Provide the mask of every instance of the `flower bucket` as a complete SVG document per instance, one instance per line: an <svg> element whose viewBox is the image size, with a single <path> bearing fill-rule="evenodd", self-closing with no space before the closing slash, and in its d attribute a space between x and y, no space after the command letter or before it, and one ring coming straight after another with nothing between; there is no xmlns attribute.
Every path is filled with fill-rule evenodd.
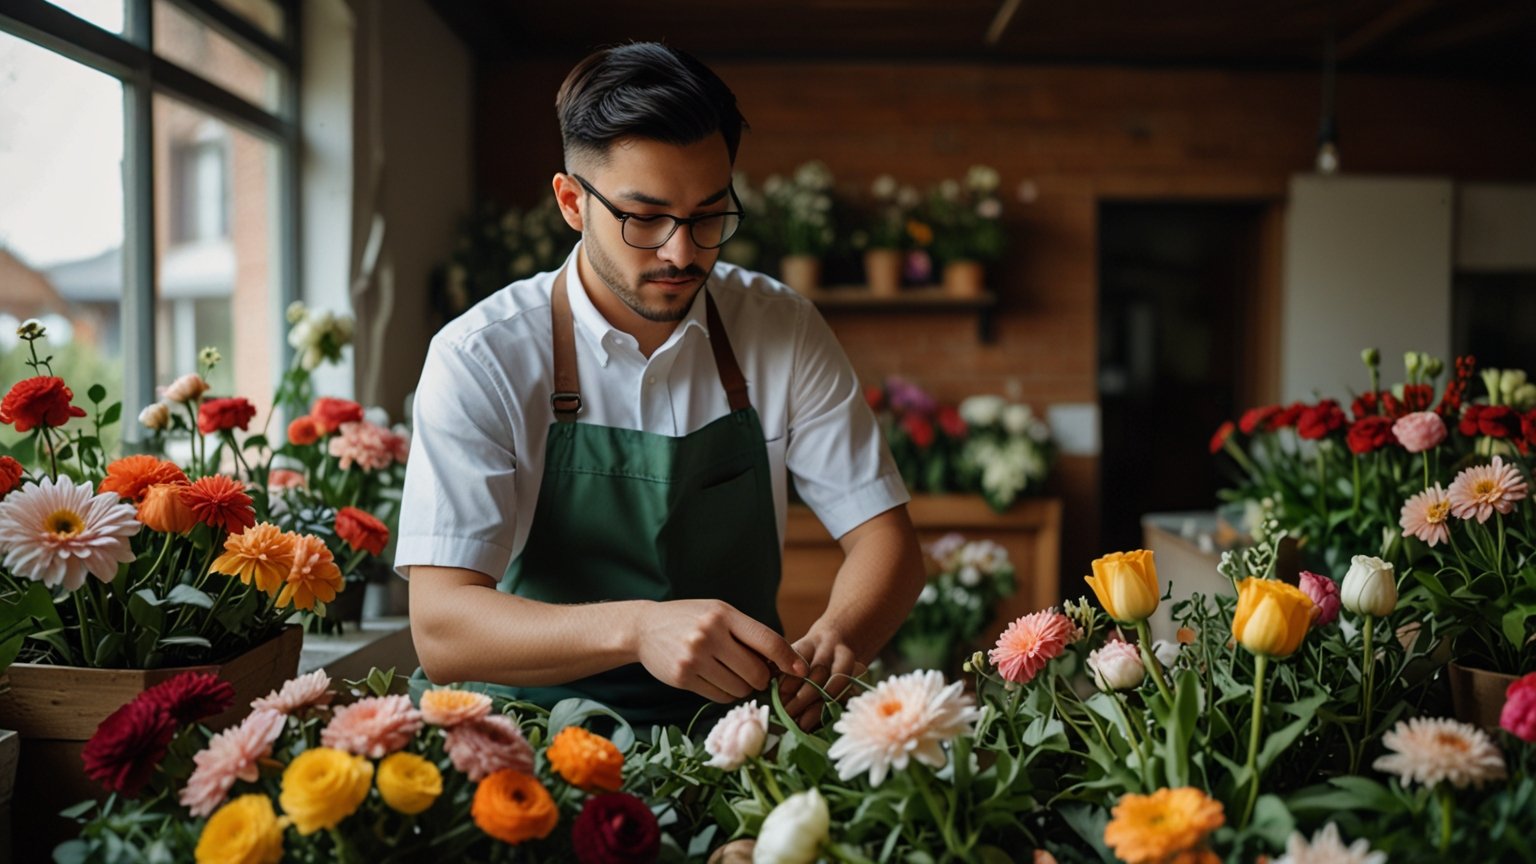
<svg viewBox="0 0 1536 864"><path fill-rule="evenodd" d="M961 260L947 263L943 271L943 287L946 294L956 297L969 298L982 297L985 292L984 268L980 262Z"/></svg>
<svg viewBox="0 0 1536 864"><path fill-rule="evenodd" d="M864 266L867 284L871 295L888 297L898 295L901 289L901 274L903 259L901 251L894 249L870 249L864 253Z"/></svg>
<svg viewBox="0 0 1536 864"><path fill-rule="evenodd" d="M0 697L0 726L15 729L22 740L16 787L26 791L13 802L16 824L28 826L18 844L37 844L35 851L41 854L61 840L73 835L76 825L57 816L60 810L90 798L106 797L102 788L84 775L80 753L100 722L145 689L188 671L212 672L235 686L235 698L232 709L205 721L211 729L221 729L239 722L249 711L249 702L277 688L296 674L303 638L301 628L289 625L270 639L220 664L154 669L102 669L14 662L9 669L10 691ZM23 854L14 860L32 860Z"/></svg>
<svg viewBox="0 0 1536 864"><path fill-rule="evenodd" d="M1494 733L1499 729L1500 715L1505 701L1507 688L1516 680L1517 676L1461 665L1452 661L1446 667L1451 689L1453 709L1456 719L1475 725Z"/></svg>
<svg viewBox="0 0 1536 864"><path fill-rule="evenodd" d="M789 255L781 260L780 274L783 282L799 293L808 294L816 292L820 288L821 261L819 257L807 255Z"/></svg>

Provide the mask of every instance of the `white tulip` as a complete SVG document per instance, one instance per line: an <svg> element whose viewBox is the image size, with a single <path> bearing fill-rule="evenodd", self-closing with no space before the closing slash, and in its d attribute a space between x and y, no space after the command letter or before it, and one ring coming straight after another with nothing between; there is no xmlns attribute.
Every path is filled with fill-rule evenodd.
<svg viewBox="0 0 1536 864"><path fill-rule="evenodd" d="M1357 614L1381 617L1390 614L1395 608L1398 598L1394 569L1391 564L1373 556L1355 555L1342 583L1340 594L1341 604L1347 609Z"/></svg>
<svg viewBox="0 0 1536 864"><path fill-rule="evenodd" d="M810 864L818 858L821 844L829 838L830 818L827 802L815 788L790 796L770 812L764 821L753 852L753 864Z"/></svg>

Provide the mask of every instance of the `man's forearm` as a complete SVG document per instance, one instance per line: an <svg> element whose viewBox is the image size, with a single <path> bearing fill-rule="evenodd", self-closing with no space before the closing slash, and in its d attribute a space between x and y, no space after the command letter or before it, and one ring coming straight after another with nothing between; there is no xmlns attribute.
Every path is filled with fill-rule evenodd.
<svg viewBox="0 0 1536 864"><path fill-rule="evenodd" d="M846 557L837 574L827 609L813 628L831 628L854 651L859 661L867 664L896 632L911 611L926 579L921 552L905 506L901 506L881 514L859 526L841 539Z"/></svg>

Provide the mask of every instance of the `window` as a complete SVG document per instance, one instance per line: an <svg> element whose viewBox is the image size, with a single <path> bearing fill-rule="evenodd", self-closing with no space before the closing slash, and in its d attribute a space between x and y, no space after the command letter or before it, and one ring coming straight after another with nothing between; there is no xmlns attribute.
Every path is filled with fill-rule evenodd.
<svg viewBox="0 0 1536 864"><path fill-rule="evenodd" d="M0 11L0 186L0 336L0 375L10 381L27 373L14 354L16 323L34 316L48 324L56 368L74 380L100 380L123 399L126 419L156 398L155 387L195 368L198 349L212 345L226 358L211 380L216 395L243 395L264 409L290 351L283 342L282 310L298 295L296 69L297 0L6 0ZM140 431L129 421L122 431L134 439Z"/></svg>

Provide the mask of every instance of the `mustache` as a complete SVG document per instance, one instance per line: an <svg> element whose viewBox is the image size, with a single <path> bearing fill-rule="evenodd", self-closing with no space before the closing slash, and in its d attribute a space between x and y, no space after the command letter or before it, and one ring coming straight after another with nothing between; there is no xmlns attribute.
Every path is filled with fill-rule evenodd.
<svg viewBox="0 0 1536 864"><path fill-rule="evenodd" d="M663 269L644 272L639 276L642 281L666 280L675 280L685 278L703 278L708 275L704 270L695 265L690 265L685 268L672 267Z"/></svg>

